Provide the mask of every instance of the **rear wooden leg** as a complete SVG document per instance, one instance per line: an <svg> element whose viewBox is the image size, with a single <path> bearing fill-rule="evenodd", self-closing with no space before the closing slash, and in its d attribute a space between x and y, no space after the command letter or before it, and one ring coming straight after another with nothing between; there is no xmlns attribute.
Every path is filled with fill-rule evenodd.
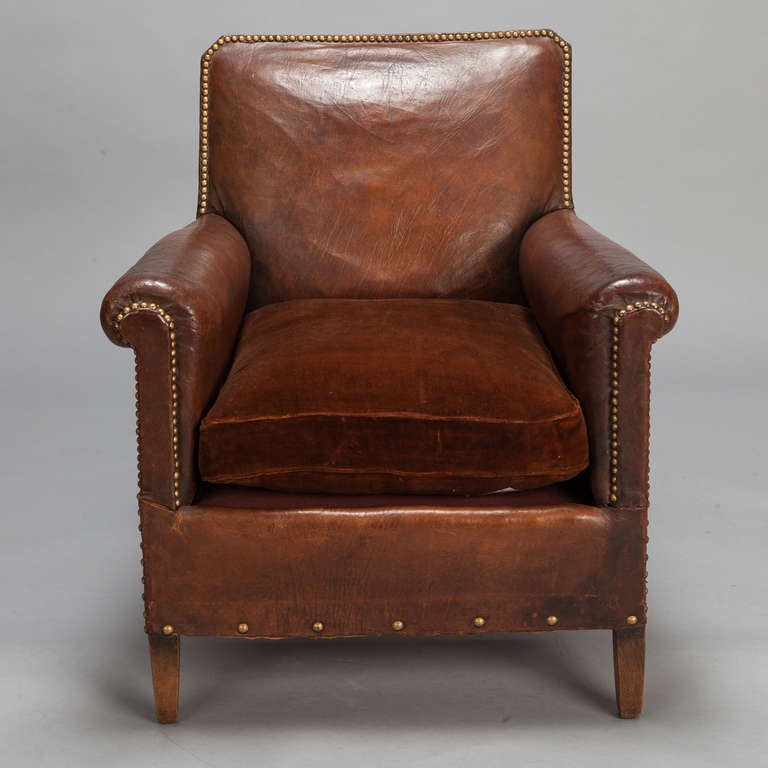
<svg viewBox="0 0 768 768"><path fill-rule="evenodd" d="M155 634L148 634L154 694L158 722L164 724L176 722L178 714L179 682L180 666L180 638L176 635L167 636Z"/></svg>
<svg viewBox="0 0 768 768"><path fill-rule="evenodd" d="M641 714L643 701L644 681L645 649L645 626L637 626L613 631L613 646L616 698L619 717L628 719L637 717Z"/></svg>

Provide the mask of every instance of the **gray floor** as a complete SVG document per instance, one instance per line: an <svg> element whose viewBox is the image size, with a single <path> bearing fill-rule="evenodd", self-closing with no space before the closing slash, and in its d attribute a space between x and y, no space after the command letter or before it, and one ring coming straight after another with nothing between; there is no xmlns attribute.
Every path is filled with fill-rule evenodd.
<svg viewBox="0 0 768 768"><path fill-rule="evenodd" d="M430 3L285 0L268 8L238 0L29 3L0 3L0 39L6 66L0 140L0 766L8 766L351 766L682 766L765 765L768 745L768 604L766 600L768 379L765 232L765 52L759 31L768 25L765 3L668 0L643 4L605 0L501 3L495 0ZM198 53L221 32L473 30L499 27L554 26L574 44L574 183L578 213L661 269L681 295L681 322L654 350L648 661L645 716L634 722L614 718L610 632L555 633L468 639L269 642L184 640L180 723L162 728L154 723L146 641L142 631L133 432L133 362L129 353L109 345L97 325L98 303L111 282L162 234L191 220L194 208Z"/></svg>

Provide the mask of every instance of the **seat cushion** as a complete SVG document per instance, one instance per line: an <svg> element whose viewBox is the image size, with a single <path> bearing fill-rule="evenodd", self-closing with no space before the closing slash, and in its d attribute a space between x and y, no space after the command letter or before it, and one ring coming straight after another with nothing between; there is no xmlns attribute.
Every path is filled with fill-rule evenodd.
<svg viewBox="0 0 768 768"><path fill-rule="evenodd" d="M471 300L429 299L307 299L267 305L247 315L230 372L200 431L200 471L204 481L256 486L283 491L327 493L403 493L478 494L507 488L528 489L572 478L589 463L586 430L579 403L565 387L528 309L517 305Z"/></svg>

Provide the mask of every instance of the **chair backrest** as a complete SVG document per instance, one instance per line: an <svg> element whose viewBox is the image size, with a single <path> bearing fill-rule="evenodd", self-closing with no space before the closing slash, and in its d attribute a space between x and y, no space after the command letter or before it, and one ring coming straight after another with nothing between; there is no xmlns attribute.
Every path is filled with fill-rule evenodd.
<svg viewBox="0 0 768 768"><path fill-rule="evenodd" d="M470 34L317 36L233 36L219 39L203 56L199 212L217 212L232 222L247 239L253 258L251 305L308 297L455 297L513 301L520 296L516 253L525 227L550 210L570 206L570 47L556 33L546 30Z"/></svg>

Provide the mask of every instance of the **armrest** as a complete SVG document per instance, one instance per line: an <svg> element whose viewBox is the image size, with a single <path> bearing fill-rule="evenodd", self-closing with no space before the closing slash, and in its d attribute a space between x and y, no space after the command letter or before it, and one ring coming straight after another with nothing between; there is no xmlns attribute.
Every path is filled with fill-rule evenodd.
<svg viewBox="0 0 768 768"><path fill-rule="evenodd" d="M193 500L197 485L197 427L225 373L245 310L250 276L251 262L247 245L234 227L222 217L206 213L190 225L159 240L107 293L101 307L101 323L108 337L117 345L133 347L136 357L136 389L140 495L172 509Z"/></svg>
<svg viewBox="0 0 768 768"><path fill-rule="evenodd" d="M542 217L528 229L521 244L520 265L521 279L532 310L569 386L581 403L589 431L591 484L596 503L629 507L648 507L648 450L650 345L674 326L678 312L677 295L661 275L625 249L592 229L571 211L561 210Z"/></svg>

